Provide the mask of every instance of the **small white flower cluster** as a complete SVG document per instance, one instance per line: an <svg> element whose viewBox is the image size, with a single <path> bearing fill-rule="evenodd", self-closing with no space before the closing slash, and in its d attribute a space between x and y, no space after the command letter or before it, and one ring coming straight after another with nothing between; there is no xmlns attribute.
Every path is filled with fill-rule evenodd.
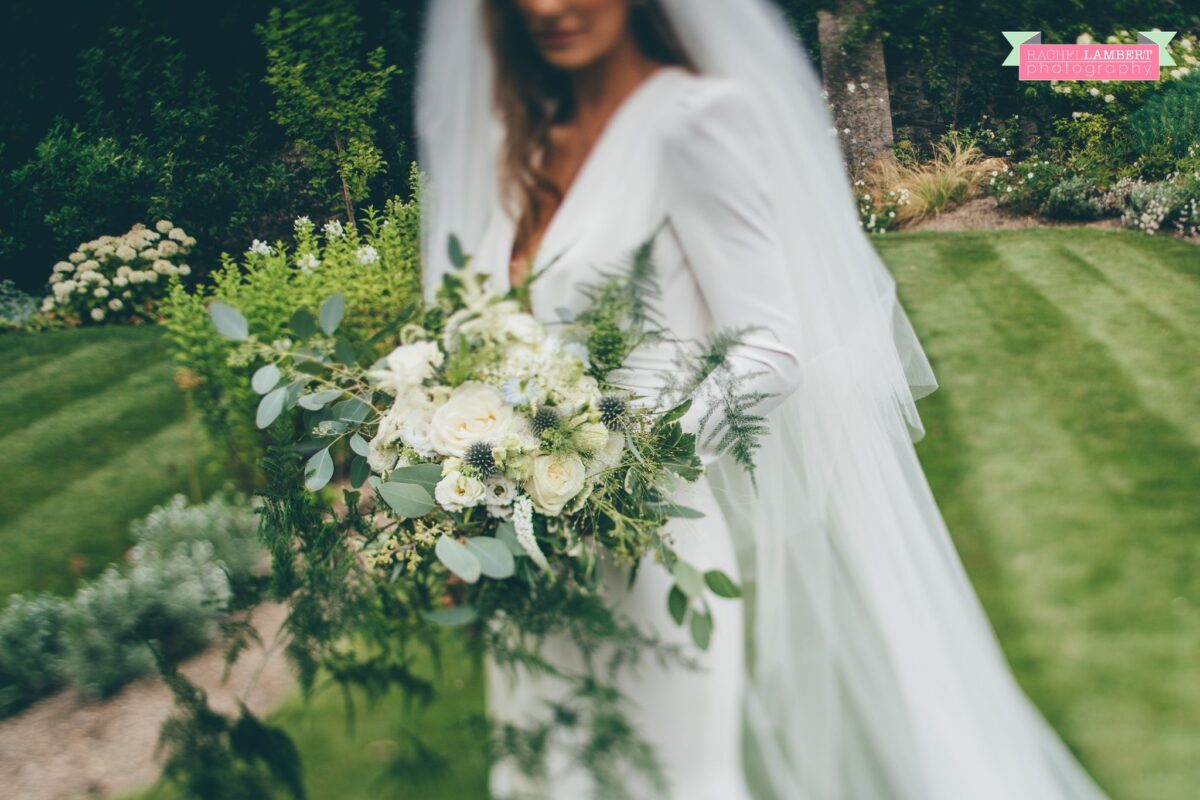
<svg viewBox="0 0 1200 800"><path fill-rule="evenodd" d="M624 434L601 423L599 385L586 372L586 355L578 344L561 341L511 301L499 301L477 292L468 299L468 307L452 315L445 325L446 346L430 341L416 341L397 347L367 373L372 385L394 397L369 444L368 465L381 476L415 458L440 462L443 474L433 493L440 507L452 512L480 506L494 517L509 519L525 499L541 514L553 516L579 509L591 493L598 475L620 463L625 446ZM471 379L452 387L438 382L438 371L463 343L491 354L471 372ZM553 429L548 436L534 429L537 414L553 421L542 425Z"/></svg>
<svg viewBox="0 0 1200 800"><path fill-rule="evenodd" d="M126 319L157 301L167 292L167 281L162 279L173 275L186 276L191 272L190 265L181 262L197 241L168 220L159 220L152 229L140 223L121 236L104 236L81 244L66 259L54 265L49 281L51 293L42 300L41 309L71 320L98 322Z"/></svg>

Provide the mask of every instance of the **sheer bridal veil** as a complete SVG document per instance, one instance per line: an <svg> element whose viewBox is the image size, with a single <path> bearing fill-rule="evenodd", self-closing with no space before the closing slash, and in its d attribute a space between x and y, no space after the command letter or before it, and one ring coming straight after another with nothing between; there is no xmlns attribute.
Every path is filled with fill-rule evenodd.
<svg viewBox="0 0 1200 800"><path fill-rule="evenodd" d="M765 116L780 238L791 263L805 349L802 387L770 414L771 434L759 452L757 495L739 469L718 460L709 473L738 542L752 617L746 701L747 763L757 795L784 800L1059 800L1104 796L1017 686L960 562L912 447L923 432L914 401L937 387L932 371L896 297L894 281L863 233L817 77L784 19L769 0L658 0L690 58L702 73L734 78L754 94ZM498 201L498 190L479 176L493 176L502 132L491 108L492 66L484 37L482 0L436 0L430 8L418 87L419 156L429 180L424 201L423 245L427 281L448 270L445 242L452 231L472 250Z"/></svg>

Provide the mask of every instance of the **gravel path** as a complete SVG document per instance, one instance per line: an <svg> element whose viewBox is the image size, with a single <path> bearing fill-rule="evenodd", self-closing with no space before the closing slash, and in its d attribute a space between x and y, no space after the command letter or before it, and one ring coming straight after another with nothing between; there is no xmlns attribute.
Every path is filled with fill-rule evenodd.
<svg viewBox="0 0 1200 800"><path fill-rule="evenodd" d="M148 786L157 778L161 766L156 754L160 726L173 710L173 700L167 686L159 679L143 679L128 686L120 694L103 703L83 703L75 691L61 692L0 725L0 796L25 800L60 800L123 794ZM237 712L239 700L259 715L279 705L293 691L294 681L281 647L266 652L256 644L242 654L224 681L224 651L218 646L188 661L180 671L208 692L210 704L221 712ZM287 614L284 605L269 603L255 610L252 620L262 640L269 649Z"/></svg>

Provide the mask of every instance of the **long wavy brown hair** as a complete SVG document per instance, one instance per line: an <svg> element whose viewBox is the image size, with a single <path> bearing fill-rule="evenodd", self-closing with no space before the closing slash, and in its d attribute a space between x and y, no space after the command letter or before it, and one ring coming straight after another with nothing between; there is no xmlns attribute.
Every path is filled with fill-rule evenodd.
<svg viewBox="0 0 1200 800"><path fill-rule="evenodd" d="M546 193L561 203L562 190L540 170L535 161L536 153L547 145L549 131L553 125L569 121L575 113L574 98L568 74L550 65L541 55L513 0L488 0L486 7L486 26L495 68L494 97L506 133L499 167L505 202L511 204L518 222L516 242L526 242L535 232L543 211L542 195ZM693 67L657 0L647 0L631 6L630 26L636 43L648 57L661 63Z"/></svg>

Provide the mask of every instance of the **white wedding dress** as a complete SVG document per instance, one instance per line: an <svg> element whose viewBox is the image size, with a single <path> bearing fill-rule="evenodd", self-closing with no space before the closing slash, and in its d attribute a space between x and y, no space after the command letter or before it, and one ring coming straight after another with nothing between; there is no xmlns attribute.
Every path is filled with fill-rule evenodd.
<svg viewBox="0 0 1200 800"><path fill-rule="evenodd" d="M641 733L654 745L670 785L669 797L692 800L1101 800L1103 793L1019 689L962 566L912 447L921 431L914 400L937 385L895 295L895 285L857 225L854 205L812 69L769 0L657 0L701 75L662 67L633 90L609 120L542 237L534 268L554 263L531 287L534 314L549 321L585 302L579 291L603 268L618 265L667 218L654 250L666 326L677 338L701 338L715 330L755 326L733 358L749 389L773 393L762 405L771 430L756 458L757 490L737 466L706 452L706 476L681 490L677 501L706 512L701 520L671 522L680 552L700 568L721 568L746 582L747 602L715 600L715 636L698 672L662 671L651 665L620 683ZM426 291L431 293L447 269L446 237L456 233L498 290L506 288L515 225L499 204L495 169L502 131L494 114L481 0L432 4L418 90L418 126L429 191L422 201ZM564 689L555 680L488 668L488 710L498 719L535 720ZM666 612L669 581L657 564L646 564L631 591L610 580L612 601L670 640L688 641ZM494 794L571 800L591 796L588 778L555 752L549 779L537 783L503 763L490 776ZM673 358L661 345L639 353L620 378L625 385L653 394ZM571 648L551 641L547 655L570 664ZM694 428L706 404L704 392L684 423Z"/></svg>

